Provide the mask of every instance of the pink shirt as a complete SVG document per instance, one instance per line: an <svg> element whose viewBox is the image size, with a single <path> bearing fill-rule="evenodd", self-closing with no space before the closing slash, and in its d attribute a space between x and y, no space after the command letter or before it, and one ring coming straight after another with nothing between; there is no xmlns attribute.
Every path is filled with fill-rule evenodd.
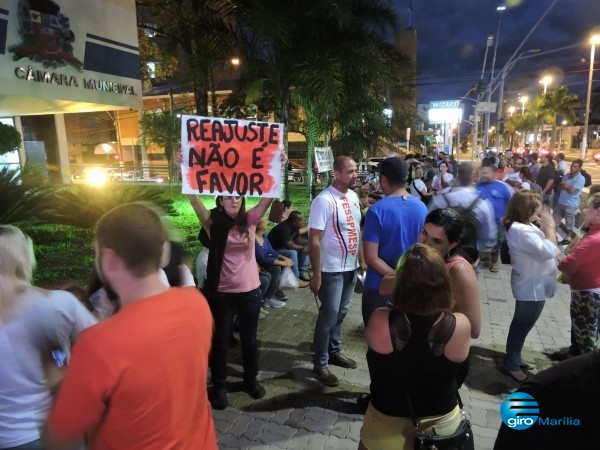
<svg viewBox="0 0 600 450"><path fill-rule="evenodd" d="M218 292L231 293L239 293L248 292L257 288L261 285L258 274L258 268L255 257L255 234L256 226L260 219L257 214L254 208L248 210L248 229L246 233L240 234L235 227L230 230L227 241L222 264Z"/></svg>

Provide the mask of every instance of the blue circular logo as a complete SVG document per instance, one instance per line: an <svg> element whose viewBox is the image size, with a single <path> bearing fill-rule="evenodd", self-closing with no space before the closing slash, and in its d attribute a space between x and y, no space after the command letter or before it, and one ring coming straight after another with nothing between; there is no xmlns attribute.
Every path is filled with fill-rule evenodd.
<svg viewBox="0 0 600 450"><path fill-rule="evenodd" d="M516 392L507 396L501 405L500 412L503 422L512 429L517 430L523 430L529 428L536 423L539 413L539 407L537 401L529 394L520 392Z"/></svg>

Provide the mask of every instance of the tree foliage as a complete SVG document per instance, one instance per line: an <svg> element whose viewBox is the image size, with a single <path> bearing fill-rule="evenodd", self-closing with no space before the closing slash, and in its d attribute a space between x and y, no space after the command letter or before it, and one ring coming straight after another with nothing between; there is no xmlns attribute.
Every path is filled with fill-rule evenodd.
<svg viewBox="0 0 600 450"><path fill-rule="evenodd" d="M505 131L513 133L516 131L522 131L525 135L529 132L537 132L544 123L550 123L552 126L552 136L551 140L553 149L555 147L557 132L557 116L560 116L572 124L576 118L574 111L574 107L578 106L580 102L577 95L572 95L568 93L568 88L560 85L558 88L538 96L531 101L529 108L525 113L507 117L505 123Z"/></svg>
<svg viewBox="0 0 600 450"><path fill-rule="evenodd" d="M234 14L237 8L237 2L232 0L136 0L139 18L138 26L154 35L163 38L174 46L178 46L182 50L185 60L185 66L187 70L187 77L191 83L197 111L201 115L208 115L208 99L207 94L213 84L213 72L228 62L235 48L235 40L232 30Z"/></svg>
<svg viewBox="0 0 600 450"><path fill-rule="evenodd" d="M47 198L46 209L42 218L45 223L68 225L84 228L94 227L98 220L106 213L116 207L123 204L142 201L151 203L160 207L167 213L173 213L172 203L163 190L150 186L111 185L109 189L86 185L69 185L56 190Z"/></svg>
<svg viewBox="0 0 600 450"><path fill-rule="evenodd" d="M552 135L551 142L552 148L555 148L557 136L557 116L559 115L572 124L576 118L574 107L578 106L580 102L577 95L570 95L566 86L560 86L555 89L548 92L540 97L539 105L540 113L545 121L552 125Z"/></svg>
<svg viewBox="0 0 600 450"><path fill-rule="evenodd" d="M241 0L238 18L238 34L244 43L248 76L256 81L250 92L268 91L273 93L278 103L275 119L289 128L292 110L304 111L300 125L309 145L307 167L312 167L312 151L316 143L335 143L338 136L342 142L350 134L359 135L367 121L370 137L375 140L391 129L383 123L382 115L387 89L392 87L394 65L391 56L391 46L385 43L385 36L394 29L396 16L390 2L375 0L350 0L342 2L331 0L319 0L308 3L300 0L282 2L275 0ZM349 154L352 150L344 147L344 153Z"/></svg>
<svg viewBox="0 0 600 450"><path fill-rule="evenodd" d="M143 82L150 83L154 80L163 80L172 77L177 68L178 62L176 57L172 55L173 46L169 45L162 45L158 42L150 38L143 28L138 28L138 42L140 58L140 69ZM149 67L149 63L154 63L154 71Z"/></svg>
<svg viewBox="0 0 600 450"><path fill-rule="evenodd" d="M0 156L18 149L22 142L21 135L15 127L5 124L0 122Z"/></svg>
<svg viewBox="0 0 600 450"><path fill-rule="evenodd" d="M33 222L40 221L43 216L46 209L48 196L53 192L53 188L46 183L40 182L41 178L24 174L30 170L27 165L23 170L3 168L0 172L0 223L9 224L13 224L21 222Z"/></svg>

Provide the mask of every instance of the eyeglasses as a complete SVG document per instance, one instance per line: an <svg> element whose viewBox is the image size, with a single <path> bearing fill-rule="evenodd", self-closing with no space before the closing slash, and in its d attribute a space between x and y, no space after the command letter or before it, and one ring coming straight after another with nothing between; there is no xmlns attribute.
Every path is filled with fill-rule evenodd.
<svg viewBox="0 0 600 450"><path fill-rule="evenodd" d="M221 198L225 201L239 201L243 198L240 196L224 196Z"/></svg>

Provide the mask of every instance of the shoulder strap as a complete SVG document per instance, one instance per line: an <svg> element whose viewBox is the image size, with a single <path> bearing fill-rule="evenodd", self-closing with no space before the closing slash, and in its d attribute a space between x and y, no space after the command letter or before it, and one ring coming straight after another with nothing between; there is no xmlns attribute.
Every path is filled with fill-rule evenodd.
<svg viewBox="0 0 600 450"><path fill-rule="evenodd" d="M452 207L447 197L447 195L451 192L449 192L441 194L444 199L446 203L446 208L452 208Z"/></svg>
<svg viewBox="0 0 600 450"><path fill-rule="evenodd" d="M413 179L411 183L411 184L418 193L421 199L423 199L424 196L423 195L418 189L415 184L416 179Z"/></svg>
<svg viewBox="0 0 600 450"><path fill-rule="evenodd" d="M480 199L479 196L476 196L476 197L472 203L469 206L466 210L465 212L467 213L471 212Z"/></svg>

